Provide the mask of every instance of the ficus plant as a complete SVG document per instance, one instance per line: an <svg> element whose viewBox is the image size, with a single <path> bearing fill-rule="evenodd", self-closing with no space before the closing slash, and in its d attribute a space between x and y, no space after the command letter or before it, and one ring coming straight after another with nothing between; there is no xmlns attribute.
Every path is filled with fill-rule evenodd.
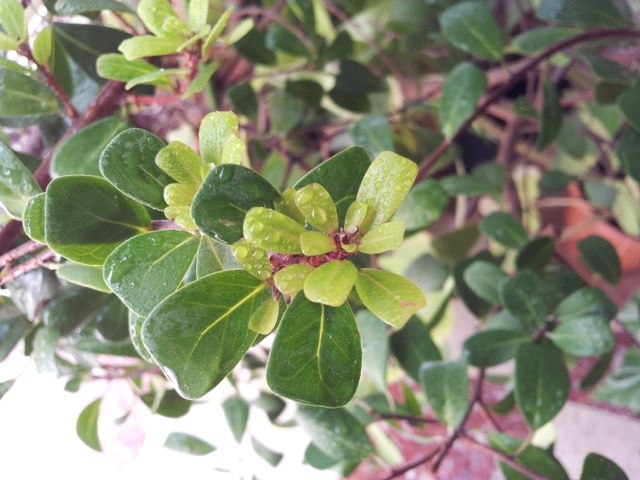
<svg viewBox="0 0 640 480"><path fill-rule="evenodd" d="M266 414L274 429L295 425L309 435L304 464L351 478L399 478L411 471L446 478L495 478L498 468L505 479L628 479L633 475L599 452L589 453L581 465L565 465L554 454L554 419L574 402L636 419L640 410L640 162L640 109L638 7L621 0L355 1L305 0L237 2L218 0L1 0L0 5L0 268L0 361L30 355L38 371L61 378L67 391L82 392L85 383L125 382L137 401L159 416L181 417L206 400L223 411L234 439L240 444L248 431L253 449L264 461L254 475L269 475L287 453L247 426L250 416ZM99 422L104 395L80 412L76 425L79 438L93 450L102 450ZM187 433L173 431L164 442L168 449L206 456L221 446ZM19 394L21 378L0 378L0 396ZM234 392L218 402L219 391Z"/></svg>

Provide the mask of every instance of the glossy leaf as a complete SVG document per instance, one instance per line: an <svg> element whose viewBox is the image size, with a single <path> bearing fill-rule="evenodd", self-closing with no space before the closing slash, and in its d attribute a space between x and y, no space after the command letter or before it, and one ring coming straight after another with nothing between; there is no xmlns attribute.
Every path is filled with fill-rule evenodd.
<svg viewBox="0 0 640 480"><path fill-rule="evenodd" d="M198 279L209 274L222 270L238 268L240 266L234 256L230 247L205 236L201 236L197 254L196 255L196 275Z"/></svg>
<svg viewBox="0 0 640 480"><path fill-rule="evenodd" d="M34 60L39 64L51 69L51 61L53 53L53 33L51 27L47 26L38 33L33 42L31 49Z"/></svg>
<svg viewBox="0 0 640 480"><path fill-rule="evenodd" d="M87 265L102 265L109 254L122 242L133 235L144 232L150 228L150 219L145 209L122 194L102 178L89 176L64 176L53 180L48 186L45 204L45 233L46 241L50 248L70 260Z"/></svg>
<svg viewBox="0 0 640 480"><path fill-rule="evenodd" d="M493 263L481 260L471 263L464 271L464 279L466 283L473 292L481 298L486 301L493 304L500 304L499 286L501 282L507 275L497 266Z"/></svg>
<svg viewBox="0 0 640 480"><path fill-rule="evenodd" d="M494 212L481 220L480 225L480 229L485 235L507 247L512 248L518 248L524 245L528 238L526 231L520 222L511 215L504 212Z"/></svg>
<svg viewBox="0 0 640 480"><path fill-rule="evenodd" d="M447 75L440 100L439 119L442 130L446 138L450 138L455 135L462 124L473 112L478 101L486 89L487 85L487 81L484 72L475 66L469 63L464 62L459 64Z"/></svg>
<svg viewBox="0 0 640 480"><path fill-rule="evenodd" d="M60 104L53 91L22 72L5 68L0 68L0 124L18 127L35 123L45 116L59 112Z"/></svg>
<svg viewBox="0 0 640 480"><path fill-rule="evenodd" d="M99 162L100 155L105 147L110 143L115 136L127 128L127 122L117 117L110 117L92 124L73 135L58 148L52 158L51 173L53 177L79 174L100 176ZM119 164L123 163L119 157Z"/></svg>
<svg viewBox="0 0 640 480"><path fill-rule="evenodd" d="M182 453L199 456L203 456L215 451L216 447L205 441L195 436L185 433L173 432L168 435L163 447Z"/></svg>
<svg viewBox="0 0 640 480"><path fill-rule="evenodd" d="M377 226L371 230L360 240L359 247L359 251L368 254L378 254L398 248L403 243L405 227L402 222L388 222Z"/></svg>
<svg viewBox="0 0 640 480"><path fill-rule="evenodd" d="M590 236L578 242L578 248L583 262L588 266L590 270L599 275L609 283L614 285L619 282L621 275L621 266L619 257L616 251L609 241L602 237L596 236Z"/></svg>
<svg viewBox="0 0 640 480"><path fill-rule="evenodd" d="M271 277L272 271L272 267L267 254L265 250L250 243L243 239L242 239L232 245L233 254L237 260L250 274L259 279L264 280Z"/></svg>
<svg viewBox="0 0 640 480"><path fill-rule="evenodd" d="M308 275L313 271L313 267L308 264L292 264L278 271L274 276L275 285L281 292L287 295L293 296L304 288L304 283Z"/></svg>
<svg viewBox="0 0 640 480"><path fill-rule="evenodd" d="M367 268L360 270L355 284L358 295L363 303L371 312L396 329L401 328L415 312L426 305L426 300L422 292L412 283L399 275L375 269Z"/></svg>
<svg viewBox="0 0 640 480"><path fill-rule="evenodd" d="M505 307L507 311L520 320L531 330L544 324L548 310L537 280L534 274L526 270L517 273L514 277L506 279L500 283L499 290L501 302Z"/></svg>
<svg viewBox="0 0 640 480"><path fill-rule="evenodd" d="M136 60L145 57L151 57L167 55L177 52L183 41L181 38L166 38L151 36L137 36L124 40L117 49L124 55L127 60Z"/></svg>
<svg viewBox="0 0 640 480"><path fill-rule="evenodd" d="M569 375L560 350L545 339L542 343L521 343L516 350L515 389L515 398L521 412L529 425L534 429L539 428L555 417L562 408L568 397L570 385Z"/></svg>
<svg viewBox="0 0 640 480"><path fill-rule="evenodd" d="M439 20L443 35L456 47L481 58L489 60L500 60L502 56L502 34L498 24L487 7L479 2L468 1L450 7L441 14Z"/></svg>
<svg viewBox="0 0 640 480"><path fill-rule="evenodd" d="M362 202L354 201L349 207L346 213L344 225L344 231L351 233L355 233L359 230L360 233L366 233L370 228L375 216L375 212L374 208Z"/></svg>
<svg viewBox="0 0 640 480"><path fill-rule="evenodd" d="M270 353L267 368L267 383L273 392L302 403L330 407L341 406L348 402L354 394L359 381L361 364L361 349L356 322L349 305L345 304L338 308L334 308L311 302L300 292L290 304L282 319Z"/></svg>
<svg viewBox="0 0 640 480"><path fill-rule="evenodd" d="M545 236L531 240L519 250L516 259L516 264L519 270L527 269L535 271L540 270L549 263L555 252L555 247L553 239Z"/></svg>
<svg viewBox="0 0 640 480"><path fill-rule="evenodd" d="M133 60L128 60L121 54L102 54L98 59L96 65L97 71L100 76L107 79L124 82L128 82L140 77L159 70L157 67L141 59ZM154 84L167 84L166 79L162 78L148 83Z"/></svg>
<svg viewBox="0 0 640 480"><path fill-rule="evenodd" d="M585 459L582 469L580 480L627 480L629 478L619 466L611 460L603 456L596 453L589 453Z"/></svg>
<svg viewBox="0 0 640 480"><path fill-rule="evenodd" d="M321 185L317 183L313 183L303 187L296 192L295 197L296 205L307 221L310 225L319 230L328 233L333 233L339 228L338 218L335 204L328 191Z"/></svg>
<svg viewBox="0 0 640 480"><path fill-rule="evenodd" d="M244 220L243 229L244 238L251 243L270 252L297 254L302 252L299 239L300 235L305 230L302 226L285 215L273 210L262 207L253 207L247 212Z"/></svg>
<svg viewBox="0 0 640 480"><path fill-rule="evenodd" d="M80 414L77 420L76 429L78 437L90 448L97 451L102 451L102 449L98 435L98 421L100 410L101 401L99 398L87 406Z"/></svg>
<svg viewBox="0 0 640 480"><path fill-rule="evenodd" d="M418 170L418 166L410 160L387 150L376 157L367 171L358 190L356 200L374 208L375 214L372 226L382 224L390 219L403 201L414 183Z"/></svg>
<svg viewBox="0 0 640 480"><path fill-rule="evenodd" d="M238 119L236 114L232 112L227 112L219 111L208 114L202 121L200 127L199 134L200 152L205 162L212 163L219 165L223 163L222 156L225 145L230 138L238 133Z"/></svg>
<svg viewBox="0 0 640 480"><path fill-rule="evenodd" d="M100 266L93 266L83 265L71 262L67 262L59 267L56 271L58 277L70 283L106 293L112 292L108 285L104 282L103 275L103 268Z"/></svg>
<svg viewBox="0 0 640 480"><path fill-rule="evenodd" d="M420 366L425 362L432 362L441 360L441 354L431 337L427 328L418 317L413 316L405 325L402 329L395 333L390 337L390 341L393 354L398 360L405 371L418 383L419 377Z"/></svg>
<svg viewBox="0 0 640 480"><path fill-rule="evenodd" d="M175 383L181 395L188 398L199 398L220 382L243 357L258 335L248 328L251 313L271 294L267 286L242 270L231 270L212 274L190 283L167 298L154 309L143 325L142 338L152 357ZM191 319L187 324L183 321L185 317Z"/></svg>
<svg viewBox="0 0 640 480"><path fill-rule="evenodd" d="M228 398L221 404L228 424L236 441L240 443L244 434L249 416L249 404L242 398L237 396L233 396Z"/></svg>
<svg viewBox="0 0 640 480"><path fill-rule="evenodd" d="M23 227L25 232L31 239L41 243L45 243L45 217L45 193L40 193L33 196L28 200L24 209L23 218Z"/></svg>
<svg viewBox="0 0 640 480"><path fill-rule="evenodd" d="M310 301L334 307L339 307L346 302L348 296L352 289L358 275L357 269L352 262L345 260L332 260L316 268L311 272L307 276L304 283L304 294Z"/></svg>
<svg viewBox="0 0 640 480"><path fill-rule="evenodd" d="M590 315L562 322L562 323L548 335L558 347L569 354L579 356L591 356L602 355L610 351L615 346L615 338L610 329L607 319L598 315Z"/></svg>
<svg viewBox="0 0 640 480"><path fill-rule="evenodd" d="M186 232L169 230L151 232L136 236L123 243L110 254L104 265L104 279L113 291L128 307L139 315L146 316L165 298L178 288L193 261L198 248L198 239Z"/></svg>
<svg viewBox="0 0 640 480"><path fill-rule="evenodd" d="M340 221L342 222L350 205L356 198L360 184L371 162L370 158L366 150L358 146L352 146L336 154L316 167L295 183L294 188L298 189L313 183L319 183L328 191L335 203Z"/></svg>
<svg viewBox="0 0 640 480"><path fill-rule="evenodd" d="M465 416L468 408L468 381L466 365L460 362L435 361L423 363L420 369L420 383L427 396L430 406L442 422L449 427L455 427L459 425Z"/></svg>
<svg viewBox="0 0 640 480"><path fill-rule="evenodd" d="M343 408L327 409L299 405L297 409L296 420L303 430L309 435L316 446L328 456L337 460L359 460L368 456L373 453L373 447L362 425L350 412Z"/></svg>
<svg viewBox="0 0 640 480"><path fill-rule="evenodd" d="M450 198L437 181L428 179L415 185L409 192L406 198L399 208L394 218L404 222L408 231L415 231L426 227L438 220L449 204Z"/></svg>
<svg viewBox="0 0 640 480"><path fill-rule="evenodd" d="M248 327L249 329L262 335L267 335L271 333L276 326L279 319L280 311L280 303L277 299L271 298L267 298L262 304L257 307L251 315Z"/></svg>
<svg viewBox="0 0 640 480"><path fill-rule="evenodd" d="M323 233L315 231L305 231L300 234L299 239L302 253L307 256L321 255L336 250L336 245L333 239Z"/></svg>
<svg viewBox="0 0 640 480"><path fill-rule="evenodd" d="M2 174L0 177L0 205L5 212L13 219L22 219L23 212L27 203L31 197L41 193L40 187L30 172L11 149L3 143L0 142L0 167Z"/></svg>
<svg viewBox="0 0 640 480"><path fill-rule="evenodd" d="M164 37L180 36L180 34L186 31L186 27L179 18L172 7L169 1L165 0L141 0L138 6L137 11L138 15L148 29L157 36ZM183 27L183 31L176 31L171 27L176 24ZM168 19L173 21L167 23Z"/></svg>
<svg viewBox="0 0 640 480"><path fill-rule="evenodd" d="M25 10L22 5L18 0L4 0L0 6L0 19L4 32L6 32L8 36L19 40L27 38L27 22L25 14Z"/></svg>
<svg viewBox="0 0 640 480"><path fill-rule="evenodd" d="M274 208L274 202L279 196L278 192L263 177L249 169L238 165L226 164L218 167L211 171L193 200L192 211L193 218L197 226L206 234L224 243L231 244L242 238L243 226L246 212L253 207L261 207Z"/></svg>
<svg viewBox="0 0 640 480"><path fill-rule="evenodd" d="M467 339L464 344L464 352L466 360L472 365L479 367L489 367L501 364L513 358L517 347L522 343L527 341L531 338L524 332L513 330L490 329L475 334Z"/></svg>
<svg viewBox="0 0 640 480"><path fill-rule="evenodd" d="M161 210L166 206L163 196L165 186L171 183L171 178L155 164L156 154L165 146L164 142L149 132L136 128L130 128L114 137L103 150L99 162L100 171L105 178L126 195L154 209Z"/></svg>
<svg viewBox="0 0 640 480"><path fill-rule="evenodd" d="M140 357L144 360L151 363L153 360L142 340L142 328L145 318L136 314L134 311L129 310L128 316L129 332L132 345Z"/></svg>

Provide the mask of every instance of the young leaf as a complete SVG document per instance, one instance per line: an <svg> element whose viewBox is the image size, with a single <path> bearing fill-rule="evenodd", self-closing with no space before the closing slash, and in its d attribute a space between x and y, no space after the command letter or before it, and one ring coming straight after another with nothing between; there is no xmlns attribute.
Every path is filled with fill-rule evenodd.
<svg viewBox="0 0 640 480"><path fill-rule="evenodd" d="M59 176L80 174L100 176L99 161L100 155L105 147L121 132L128 128L127 122L117 117L109 117L92 124L79 131L63 143L55 152L51 161L51 174L54 178ZM121 163L122 159L117 159Z"/></svg>
<svg viewBox="0 0 640 480"><path fill-rule="evenodd" d="M360 270L355 284L358 295L367 309L384 321L397 329L401 328L415 312L426 305L426 300L422 292L412 283L399 275L375 269L367 268Z"/></svg>
<svg viewBox="0 0 640 480"><path fill-rule="evenodd" d="M11 149L3 143L0 142L0 167L2 174L0 177L0 205L5 212L13 219L22 219L23 213L29 199L37 194L42 193L40 187L30 172Z"/></svg>
<svg viewBox="0 0 640 480"><path fill-rule="evenodd" d="M490 329L475 334L467 339L464 343L464 351L465 357L470 364L479 367L489 367L501 364L513 358L517 347L522 343L527 341L531 338L524 332L516 330L510 330Z"/></svg>
<svg viewBox="0 0 640 480"><path fill-rule="evenodd" d="M146 35L148 36L136 36L125 40L119 45L118 50L124 55L125 59L132 61L145 57L161 56L176 53L183 42L181 38L165 38Z"/></svg>
<svg viewBox="0 0 640 480"><path fill-rule="evenodd" d="M615 346L615 338L610 329L608 320L598 315L589 315L563 322L548 335L556 345L564 351L572 355L579 356L591 356L602 355L610 351Z"/></svg>
<svg viewBox="0 0 640 480"><path fill-rule="evenodd" d="M47 26L42 29L34 39L31 49L34 60L39 64L49 69L52 67L51 62L53 51L53 33L50 26Z"/></svg>
<svg viewBox="0 0 640 480"><path fill-rule="evenodd" d="M354 394L359 381L361 365L361 350L357 325L350 307L347 303L338 308L334 308L311 302L300 292L294 298L284 314L270 353L267 368L267 383L273 392L302 403L330 407L341 406L348 402Z"/></svg>
<svg viewBox="0 0 640 480"><path fill-rule="evenodd" d="M346 213L344 225L344 230L351 233L355 233L358 229L362 233L367 232L371 226L375 215L375 212L373 208L362 202L354 201L349 207Z"/></svg>
<svg viewBox="0 0 640 480"><path fill-rule="evenodd" d="M192 0L189 2L188 13L188 20L189 26L193 32L199 32L207 23L208 16L209 12L209 0Z"/></svg>
<svg viewBox="0 0 640 480"><path fill-rule="evenodd" d="M388 222L377 226L371 230L360 240L359 247L359 251L368 254L377 254L398 248L403 242L405 228L403 222Z"/></svg>
<svg viewBox="0 0 640 480"><path fill-rule="evenodd" d="M483 71L469 63L464 62L459 64L447 75L440 100L439 119L442 130L446 138L450 138L457 133L458 129L473 112L478 101L486 89L487 85L487 80Z"/></svg>
<svg viewBox="0 0 640 480"><path fill-rule="evenodd" d="M203 43L201 49L201 53L204 58L207 58L212 47L223 31L227 24L228 20L234 9L232 5L224 11L216 21L207 37ZM228 42L231 44L232 42Z"/></svg>
<svg viewBox="0 0 640 480"><path fill-rule="evenodd" d="M501 302L509 313L523 322L529 330L533 330L537 327L544 324L548 310L547 305L543 296L538 282L534 274L526 270L517 273L514 277L505 279L500 283L499 288Z"/></svg>
<svg viewBox="0 0 640 480"><path fill-rule="evenodd" d="M45 232L46 242L51 249L70 260L87 265L101 265L118 245L131 236L147 231L150 227L150 220L148 214L142 205L134 202L122 194L104 179L98 177L80 176L66 176L55 179L48 186L45 204Z"/></svg>
<svg viewBox="0 0 640 480"><path fill-rule="evenodd" d="M339 228L338 218L335 204L328 191L321 185L317 183L312 183L298 190L295 195L295 199L296 205L307 221L310 225L319 230L329 234L333 233Z"/></svg>
<svg viewBox="0 0 640 480"><path fill-rule="evenodd" d="M299 405L297 409L296 420L301 427L311 438L314 444L326 455L337 460L359 460L367 457L374 452L373 446L362 425L349 411L343 408L329 409Z"/></svg>
<svg viewBox="0 0 640 480"><path fill-rule="evenodd" d="M372 226L376 226L389 220L396 211L413 185L418 171L418 166L410 160L387 150L376 157L367 170L358 190L356 200L374 208L375 215Z"/></svg>
<svg viewBox="0 0 640 480"><path fill-rule="evenodd" d="M534 429L538 429L556 416L566 402L569 393L570 383L569 375L561 353L550 341L546 340L540 343L521 343L516 350L515 391L516 402L528 424Z"/></svg>
<svg viewBox="0 0 640 480"><path fill-rule="evenodd" d="M336 250L336 245L334 240L323 233L315 231L303 231L299 237L302 253L307 256L321 255Z"/></svg>
<svg viewBox="0 0 640 480"><path fill-rule="evenodd" d="M349 260L332 260L314 269L306 278L304 285L304 294L310 301L334 307L338 307L345 303L349 294L352 289L358 275L357 268Z"/></svg>
<svg viewBox="0 0 640 480"><path fill-rule="evenodd" d="M238 119L236 114L232 112L219 111L208 114L202 121L200 127L199 134L200 152L204 161L218 165L222 165L222 155L225 145L231 136L237 135L238 129Z"/></svg>
<svg viewBox="0 0 640 480"><path fill-rule="evenodd" d="M155 157L155 162L158 167L172 178L178 183L187 185L196 189L200 186L209 169L202 161L196 152L189 146L179 141L172 141L160 150Z"/></svg>
<svg viewBox="0 0 640 480"><path fill-rule="evenodd" d="M38 122L42 117L56 113L60 108L60 103L53 91L22 72L5 68L0 68L0 124L8 126L20 127Z"/></svg>
<svg viewBox="0 0 640 480"><path fill-rule="evenodd" d="M222 407L229 426L236 441L240 443L244 434L247 424L249 416L249 405L246 400L238 396L233 396L228 398L222 403Z"/></svg>
<svg viewBox="0 0 640 480"><path fill-rule="evenodd" d="M233 254L240 264L253 276L261 280L265 280L271 277L272 271L272 267L266 251L250 243L243 239L242 239L232 245Z"/></svg>
<svg viewBox="0 0 640 480"><path fill-rule="evenodd" d="M431 337L427 328L421 320L417 316L412 316L402 329L392 335L390 339L392 351L402 367L416 382L419 382L419 376L420 366L425 362L433 362L441 360L441 354Z"/></svg>
<svg viewBox="0 0 640 480"><path fill-rule="evenodd" d="M499 286L501 281L506 278L506 274L498 266L491 262L480 260L472 263L465 269L463 274L465 282L474 293L484 300L492 304L500 304Z"/></svg>
<svg viewBox="0 0 640 480"><path fill-rule="evenodd" d="M424 363L420 369L420 382L427 396L429 403L439 419L449 427L457 427L465 416L468 408L468 381L466 365L461 362L436 361Z"/></svg>
<svg viewBox="0 0 640 480"><path fill-rule="evenodd" d="M155 308L143 324L142 339L152 357L175 383L178 390L182 396L193 399L201 397L226 377L246 353L257 337L257 333L250 330L248 326L252 312L271 295L266 285L242 270L230 270L212 274L190 283L167 298ZM186 324L183 318L190 318Z"/></svg>
<svg viewBox="0 0 640 480"><path fill-rule="evenodd" d="M27 38L27 22L25 14L25 10L19 0L3 0L0 4L0 22L4 31L9 37L19 40L23 40Z"/></svg>
<svg viewBox="0 0 640 480"><path fill-rule="evenodd" d="M275 285L283 294L293 296L304 288L304 283L308 275L313 271L313 267L308 264L292 264L278 271L274 276Z"/></svg>
<svg viewBox="0 0 640 480"><path fill-rule="evenodd" d="M288 217L274 210L262 207L253 207L247 212L244 220L243 229L244 237L251 243L270 252L297 254L302 252L299 239L301 233L305 231L302 226Z"/></svg>
<svg viewBox="0 0 640 480"><path fill-rule="evenodd" d="M509 248L520 248L527 242L528 236L526 231L520 222L511 215L504 212L494 212L481 220L480 225L480 229L485 235L494 240Z"/></svg>
<svg viewBox="0 0 640 480"><path fill-rule="evenodd" d="M31 197L25 206L22 221L24 230L27 235L30 238L40 243L45 243L45 231L44 227L45 223L45 198L46 194L43 192Z"/></svg>
<svg viewBox="0 0 640 480"><path fill-rule="evenodd" d="M393 219L405 222L407 230L411 232L423 229L438 220L450 202L449 196L436 180L428 179L415 185L409 192L406 198L399 208Z"/></svg>
<svg viewBox="0 0 640 480"><path fill-rule="evenodd" d="M78 264L71 262L67 262L59 267L56 271L57 276L61 279L73 284L110 294L111 290L108 285L104 282L103 275L103 268L99 266L91 266Z"/></svg>
<svg viewBox="0 0 640 480"><path fill-rule="evenodd" d="M198 238L182 231L166 230L151 232L133 237L116 248L108 257L104 266L104 279L114 292L130 309L143 316L147 316L152 309L180 286L196 254L198 246Z"/></svg>
<svg viewBox="0 0 640 480"><path fill-rule="evenodd" d="M80 414L77 420L76 429L78 437L89 447L97 451L102 451L102 449L98 435L98 421L100 410L101 401L99 398L87 406Z"/></svg>
<svg viewBox="0 0 640 480"><path fill-rule="evenodd" d="M280 310L280 302L273 298L268 298L252 313L249 324L249 329L258 333L261 335L267 335L272 332L278 322Z"/></svg>
<svg viewBox="0 0 640 480"><path fill-rule="evenodd" d="M603 237L595 236L590 236L578 242L578 247L583 262L588 266L590 270L604 278L610 284L615 285L619 282L621 275L621 266L619 257L617 252L610 242Z"/></svg>
<svg viewBox="0 0 640 480"><path fill-rule="evenodd" d="M148 29L154 34L159 37L183 37L187 30L187 28L177 15L168 0L141 0L138 6L137 11L138 15ZM167 25L168 19L173 21Z"/></svg>
<svg viewBox="0 0 640 480"><path fill-rule="evenodd" d="M243 226L245 218L245 213L253 207L260 207L273 208L275 200L280 197L278 193L269 182L252 170L238 165L224 164L211 171L193 200L191 213L196 224L204 233L224 243L231 244L242 238Z"/></svg>
<svg viewBox="0 0 640 480"><path fill-rule="evenodd" d="M187 99L193 95L202 91L206 88L212 76L220 65L215 62L208 64L201 64L196 75L182 95L182 99ZM238 162L230 162L223 159L223 163L240 163ZM244 142L242 142L243 146Z"/></svg>
<svg viewBox="0 0 640 480"><path fill-rule="evenodd" d="M99 165L100 171L105 178L119 190L128 196L156 210L161 210L165 208L164 193L164 187L171 183L171 178L156 165L155 160L157 154L165 146L164 142L149 132L136 128L130 128L115 136L104 149L100 156Z"/></svg>
<svg viewBox="0 0 640 480"><path fill-rule="evenodd" d="M439 20L443 35L456 47L481 58L489 60L500 60L502 56L502 33L498 24L488 8L480 2L468 1L450 7L440 15Z"/></svg>
<svg viewBox="0 0 640 480"><path fill-rule="evenodd" d="M163 447L182 453L199 456L206 455L214 451L216 447L195 436L184 433L173 432L168 435Z"/></svg>
<svg viewBox="0 0 640 480"><path fill-rule="evenodd" d="M134 79L153 72L158 71L157 67L143 60L128 60L121 54L114 53L101 55L98 59L96 65L97 71L100 76L107 79L124 82L128 82ZM160 79L152 83L155 84L167 84L166 79Z"/></svg>
<svg viewBox="0 0 640 480"><path fill-rule="evenodd" d="M596 453L589 453L584 461L580 480L628 480L629 477L624 472L616 463L605 457Z"/></svg>

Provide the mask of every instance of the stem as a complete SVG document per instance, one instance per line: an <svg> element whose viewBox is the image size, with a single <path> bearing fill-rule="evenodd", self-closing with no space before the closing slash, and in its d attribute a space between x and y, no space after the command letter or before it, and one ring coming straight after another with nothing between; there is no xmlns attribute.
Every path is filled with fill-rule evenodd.
<svg viewBox="0 0 640 480"><path fill-rule="evenodd" d="M46 249L35 256L6 272L0 279L0 286L1 286L30 271L39 268L47 261L57 256L56 252Z"/></svg>
<svg viewBox="0 0 640 480"><path fill-rule="evenodd" d="M430 461L434 457L441 451L440 447L439 447L412 461L400 467L392 469L389 475L385 476L380 480L391 480L400 476L415 468L416 468Z"/></svg>
<svg viewBox="0 0 640 480"><path fill-rule="evenodd" d="M539 54L532 57L513 72L507 81L487 96L484 99L476 108L472 115L461 125L452 137L443 141L438 146L421 165L418 173L417 180L422 179L426 173L449 148L458 137L464 131L494 103L498 100L518 81L526 74L548 58L561 51L572 47L579 43L611 37L625 37L629 36L640 37L640 31L624 29L622 30L595 30L571 37L548 48Z"/></svg>
<svg viewBox="0 0 640 480"><path fill-rule="evenodd" d="M14 261L18 259L27 254L32 253L45 247L46 246L35 241L29 241L0 256L0 267L7 266L11 265Z"/></svg>
<svg viewBox="0 0 640 480"><path fill-rule="evenodd" d="M417 424L439 424L439 422L436 418L420 417L391 413L387 413L378 411L372 408L367 408L367 412L371 415L375 417L379 420L395 420L406 421L412 425Z"/></svg>

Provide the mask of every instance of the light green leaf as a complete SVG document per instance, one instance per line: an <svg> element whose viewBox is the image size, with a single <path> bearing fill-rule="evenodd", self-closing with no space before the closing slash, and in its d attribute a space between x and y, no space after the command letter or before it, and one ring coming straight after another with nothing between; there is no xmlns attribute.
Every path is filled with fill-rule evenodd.
<svg viewBox="0 0 640 480"><path fill-rule="evenodd" d="M347 303L338 308L334 308L311 302L300 292L293 300L284 314L270 353L267 368L267 383L273 392L301 403L331 407L345 405L354 395L359 380L361 365L361 349L356 322L350 307Z"/></svg>
<svg viewBox="0 0 640 480"><path fill-rule="evenodd" d="M465 417L468 407L468 381L466 365L461 362L436 361L438 362L425 362L420 369L420 382L426 394L431 407L441 421L450 427L457 427Z"/></svg>
<svg viewBox="0 0 640 480"><path fill-rule="evenodd" d="M45 199L46 193L40 193L30 198L25 207L22 221L24 230L27 235L30 238L40 243L45 243Z"/></svg>
<svg viewBox="0 0 640 480"><path fill-rule="evenodd" d="M104 282L103 275L103 268L100 266L93 266L83 265L71 262L67 262L59 267L56 271L57 276L61 279L73 284L99 291L107 293L112 292L108 285Z"/></svg>
<svg viewBox="0 0 640 480"><path fill-rule="evenodd" d="M185 433L171 432L165 441L164 447L175 451L192 455L201 456L206 455L214 451L217 448L205 441L195 436Z"/></svg>
<svg viewBox="0 0 640 480"><path fill-rule="evenodd" d="M388 222L377 226L371 230L360 240L359 249L362 253L371 254L377 254L398 248L402 244L405 228L403 222Z"/></svg>
<svg viewBox="0 0 640 480"><path fill-rule="evenodd" d="M465 62L459 64L448 74L444 84L441 98L439 111L441 128L446 138L450 139L455 135L460 127L469 116L474 112L476 104L486 89L487 85L487 80L483 71L469 63Z"/></svg>
<svg viewBox="0 0 640 480"><path fill-rule="evenodd" d="M266 251L250 243L244 239L242 239L232 245L233 254L239 263L253 276L261 280L265 280L271 277L272 269L270 261Z"/></svg>
<svg viewBox="0 0 640 480"><path fill-rule="evenodd" d="M238 131L238 117L234 112L219 111L210 113L202 120L199 131L199 136L200 152L204 161L218 165L222 164L222 156L225 145L231 136L236 136Z"/></svg>
<svg viewBox="0 0 640 480"><path fill-rule="evenodd" d="M274 276L275 285L283 294L293 296L304 288L304 283L308 275L313 271L312 265L306 264L296 264L290 265L278 271Z"/></svg>
<svg viewBox="0 0 640 480"><path fill-rule="evenodd" d="M219 37L226 26L228 20L230 16L234 9L234 7L232 6L225 10L215 23L210 32L205 40L202 45L201 52L203 57L207 58L210 50L213 45Z"/></svg>
<svg viewBox="0 0 640 480"><path fill-rule="evenodd" d="M0 142L0 167L2 174L0 177L0 205L5 212L13 219L22 219L23 213L30 198L42 192L40 187L26 166L20 160L16 154L7 146Z"/></svg>
<svg viewBox="0 0 640 480"><path fill-rule="evenodd" d="M193 32L199 32L207 23L209 11L209 0L190 0L188 8L188 20L189 26Z"/></svg>
<svg viewBox="0 0 640 480"><path fill-rule="evenodd" d="M335 250L336 246L334 240L323 233L315 231L305 231L301 233L299 238L302 252L304 255L309 256L321 255Z"/></svg>
<svg viewBox="0 0 640 480"><path fill-rule="evenodd" d="M19 0L3 0L0 3L0 23L4 31L9 37L19 40L23 40L27 38L27 22L24 8Z"/></svg>
<svg viewBox="0 0 640 480"><path fill-rule="evenodd" d="M279 316L280 304L279 300L272 298L268 298L252 313L249 324L249 329L253 330L261 335L267 335L271 333L277 324Z"/></svg>
<svg viewBox="0 0 640 480"><path fill-rule="evenodd" d="M332 260L314 269L306 278L304 285L304 294L310 301L334 307L338 307L345 303L349 294L351 291L358 275L358 271L351 261L345 260Z"/></svg>
<svg viewBox="0 0 640 480"><path fill-rule="evenodd" d="M177 37L182 38L188 29L176 14L168 0L141 0L138 6L137 11L138 15L148 29L154 34L159 37Z"/></svg>
<svg viewBox="0 0 640 480"><path fill-rule="evenodd" d="M51 69L52 65L53 45L53 32L50 26L46 26L38 33L33 42L31 49L34 60L39 64L44 66L46 68Z"/></svg>
<svg viewBox="0 0 640 480"><path fill-rule="evenodd" d="M186 99L197 93L203 91L207 86L212 76L220 65L215 62L208 64L202 64L199 68L196 76L189 84L187 88L182 95L182 99ZM222 162L225 163L240 163L238 162Z"/></svg>
<svg viewBox="0 0 640 480"><path fill-rule="evenodd" d="M384 321L397 329L401 328L415 312L426 305L426 300L422 292L412 283L401 276L392 273L370 268L360 269L355 285L358 295L367 309Z"/></svg>
<svg viewBox="0 0 640 480"><path fill-rule="evenodd" d="M101 399L98 399L87 406L80 414L77 420L76 429L78 437L89 447L97 451L102 451L102 449L98 435L98 420L100 411Z"/></svg>
<svg viewBox="0 0 640 480"><path fill-rule="evenodd" d="M295 195L295 199L296 205L307 221L310 225L319 230L329 234L334 233L339 227L337 212L335 204L328 191L321 185L317 183L312 183L298 190Z"/></svg>
<svg viewBox="0 0 640 480"><path fill-rule="evenodd" d="M124 40L117 49L124 55L127 60L135 60L140 58L167 55L177 52L182 43L181 38L166 38L151 36L138 36Z"/></svg>
<svg viewBox="0 0 640 480"><path fill-rule="evenodd" d="M283 214L271 209L260 207L253 207L247 212L244 220L243 229L244 237L251 243L270 252L295 254L302 253L299 240L300 234L304 232L304 227Z"/></svg>
<svg viewBox="0 0 640 480"><path fill-rule="evenodd" d="M189 146L179 141L172 141L158 152L155 158L155 162L157 166L179 183L188 185L197 188L201 185L209 170L203 163L197 153Z"/></svg>
<svg viewBox="0 0 640 480"><path fill-rule="evenodd" d="M141 59L133 60L128 60L121 54L112 53L101 55L98 59L96 65L97 71L100 76L107 79L127 82L140 77L159 70L157 67ZM167 84L167 78L159 78L154 81L148 82L154 84Z"/></svg>
<svg viewBox="0 0 640 480"><path fill-rule="evenodd" d="M374 208L369 206L366 203L355 201L349 206L345 217L344 228L345 231L353 234L359 230L362 233L367 232L371 226L375 216L375 212Z"/></svg>
<svg viewBox="0 0 640 480"><path fill-rule="evenodd" d="M171 83L171 77L173 76L184 75L188 73L188 69L176 68L159 68L135 77L128 81L125 85L125 90L130 90L138 85L147 84L163 84L167 85Z"/></svg>

